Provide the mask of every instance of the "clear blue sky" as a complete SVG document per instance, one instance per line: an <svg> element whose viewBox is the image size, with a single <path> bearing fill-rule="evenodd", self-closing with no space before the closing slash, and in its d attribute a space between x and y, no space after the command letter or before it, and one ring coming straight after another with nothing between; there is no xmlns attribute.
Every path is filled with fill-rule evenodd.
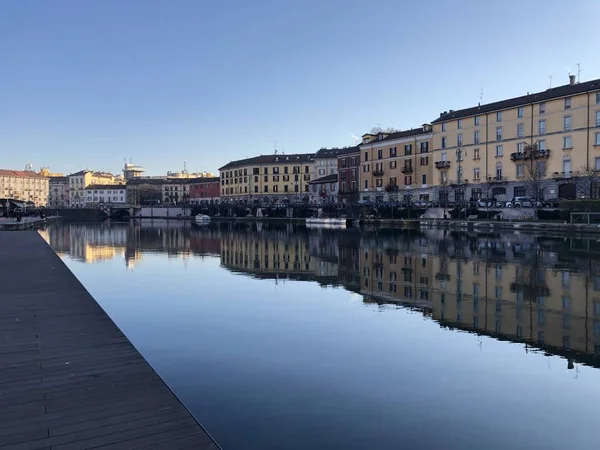
<svg viewBox="0 0 600 450"><path fill-rule="evenodd" d="M150 175L181 169L185 160L190 170L214 170L231 160L273 151L274 142L287 153L316 151L319 147L353 145L351 134L359 136L377 124L405 129L433 120L441 111L476 105L482 87L485 103L547 88L552 74L554 85L564 84L581 62L581 81L600 78L598 22L600 4L599 0L507 0L500 2L477 0L410 2L394 0L268 0L264 1L228 0L5 0L0 2L0 168L22 169L27 162L68 173L85 167L119 172L126 157L145 167Z"/></svg>

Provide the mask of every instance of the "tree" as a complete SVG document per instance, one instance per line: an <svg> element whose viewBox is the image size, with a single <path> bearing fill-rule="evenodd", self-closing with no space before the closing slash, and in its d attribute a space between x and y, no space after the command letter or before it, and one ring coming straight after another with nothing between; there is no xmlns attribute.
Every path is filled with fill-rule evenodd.
<svg viewBox="0 0 600 450"><path fill-rule="evenodd" d="M439 187L438 192L439 200L442 205L444 209L444 218L446 218L446 214L448 201L449 196L452 188L451 187L447 177L442 174L440 177Z"/></svg>
<svg viewBox="0 0 600 450"><path fill-rule="evenodd" d="M583 167L576 172L576 186L578 197L593 199L597 199L600 198L600 172L591 167Z"/></svg>
<svg viewBox="0 0 600 450"><path fill-rule="evenodd" d="M383 128L380 126L375 126L370 130L370 134L377 134L381 132L384 133L392 133L396 132L401 131L401 130L391 127Z"/></svg>
<svg viewBox="0 0 600 450"><path fill-rule="evenodd" d="M537 216L537 209L543 200L544 193L544 189L547 179L547 166L545 160L538 161L536 158L543 157L542 153L538 149L538 143L526 146L524 152L527 157L524 163L523 171L523 176L527 193L533 202L533 206Z"/></svg>

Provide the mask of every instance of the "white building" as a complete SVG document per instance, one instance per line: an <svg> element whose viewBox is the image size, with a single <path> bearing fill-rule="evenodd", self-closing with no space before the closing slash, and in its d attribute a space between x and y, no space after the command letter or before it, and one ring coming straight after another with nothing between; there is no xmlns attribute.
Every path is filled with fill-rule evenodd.
<svg viewBox="0 0 600 450"><path fill-rule="evenodd" d="M102 185L96 184L92 184L85 188L85 204L88 205L111 204L127 204L126 185L116 185L108 184Z"/></svg>
<svg viewBox="0 0 600 450"><path fill-rule="evenodd" d="M68 175L69 181L69 206L74 207L80 207L84 206L86 202L85 195L85 189L89 186L103 184L101 185L116 184L120 180L110 173L96 172L85 170Z"/></svg>

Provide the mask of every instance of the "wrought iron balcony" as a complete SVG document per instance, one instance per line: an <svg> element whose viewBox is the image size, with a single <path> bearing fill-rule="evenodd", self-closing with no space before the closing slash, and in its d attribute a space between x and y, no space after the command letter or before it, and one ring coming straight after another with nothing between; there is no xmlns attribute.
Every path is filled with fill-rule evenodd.
<svg viewBox="0 0 600 450"><path fill-rule="evenodd" d="M401 168L401 172L404 174L411 174L413 173L413 169L412 166L404 166Z"/></svg>
<svg viewBox="0 0 600 450"><path fill-rule="evenodd" d="M523 152L519 152L511 153L510 157L512 161L517 161L542 159L546 159L550 157L550 151L548 148L543 150L526 150Z"/></svg>
<svg viewBox="0 0 600 450"><path fill-rule="evenodd" d="M444 169L448 169L450 166L450 161L443 160L441 161L437 161L435 162L435 166L436 168L441 170Z"/></svg>
<svg viewBox="0 0 600 450"><path fill-rule="evenodd" d="M500 176L497 176L493 177L488 177L487 179L489 184L505 183L508 181L507 177Z"/></svg>
<svg viewBox="0 0 600 450"><path fill-rule="evenodd" d="M384 171L382 170L374 170L373 172L373 176L378 177L382 177L384 175Z"/></svg>
<svg viewBox="0 0 600 450"><path fill-rule="evenodd" d="M568 172L553 172L552 177L555 181L560 180L567 180L576 177L575 173L571 171L566 171Z"/></svg>

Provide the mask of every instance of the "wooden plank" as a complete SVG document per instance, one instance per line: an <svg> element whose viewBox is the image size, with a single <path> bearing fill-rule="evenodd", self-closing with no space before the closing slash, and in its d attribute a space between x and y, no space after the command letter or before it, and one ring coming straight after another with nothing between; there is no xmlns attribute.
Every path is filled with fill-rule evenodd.
<svg viewBox="0 0 600 450"><path fill-rule="evenodd" d="M103 310L36 232L0 233L0 271L6 280L2 287L0 306L0 449L27 450L46 448L58 449L113 448L216 449L220 448L164 383Z"/></svg>

